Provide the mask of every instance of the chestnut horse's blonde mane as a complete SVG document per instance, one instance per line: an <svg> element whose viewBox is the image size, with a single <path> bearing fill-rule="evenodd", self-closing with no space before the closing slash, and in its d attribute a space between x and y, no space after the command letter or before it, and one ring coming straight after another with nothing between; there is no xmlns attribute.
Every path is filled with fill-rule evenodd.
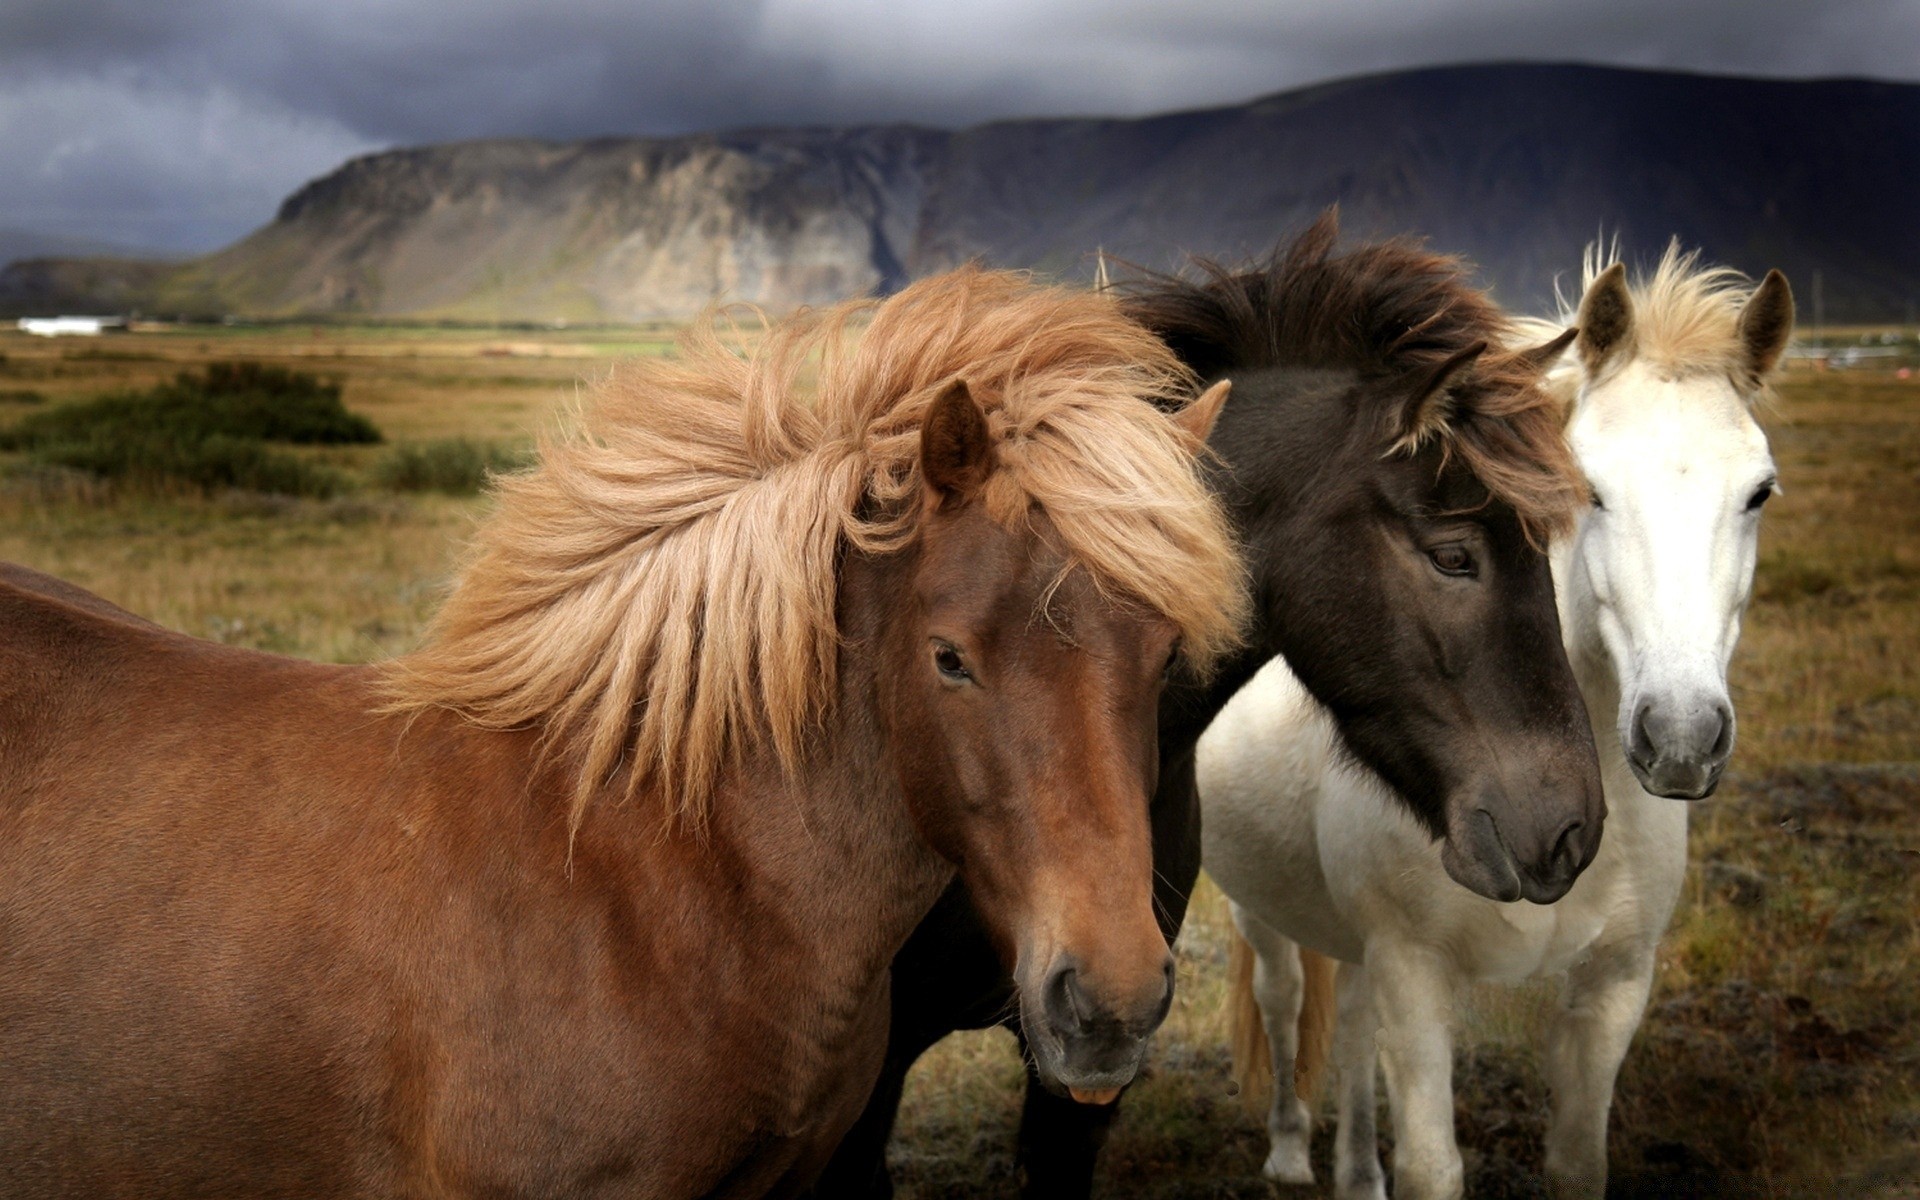
<svg viewBox="0 0 1920 1200"><path fill-rule="evenodd" d="M612 782L627 795L656 790L673 816L699 825L723 771L748 744L764 740L791 771L836 694L838 563L844 547L876 554L905 548L919 527L925 489L919 470L920 425L941 386L963 378L988 416L997 462L983 495L993 517L1009 526L1042 508L1071 559L1113 595L1150 606L1181 628L1187 656L1204 664L1234 641L1244 613L1241 567L1225 520L1197 472L1197 446L1159 409L1190 394L1191 379L1163 345L1102 295L1034 285L1020 275L969 268L925 280L890 298L804 313L771 328L744 356L725 345L709 319L682 336L679 357L631 363L594 394L572 432L543 442L536 468L499 481L496 505L419 650L387 664L384 680L392 710L452 709L489 728L539 728L545 748L576 773L571 822Z"/></svg>

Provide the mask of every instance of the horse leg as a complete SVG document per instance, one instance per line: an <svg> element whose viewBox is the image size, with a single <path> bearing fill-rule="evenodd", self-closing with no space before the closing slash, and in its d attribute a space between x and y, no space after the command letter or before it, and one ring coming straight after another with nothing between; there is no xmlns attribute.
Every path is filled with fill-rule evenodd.
<svg viewBox="0 0 1920 1200"><path fill-rule="evenodd" d="M1298 1037L1297 1025L1303 1000L1303 976L1297 945L1271 926L1234 905L1230 906L1232 918L1254 953L1253 990L1268 1041L1273 1085L1267 1122L1270 1150L1261 1171L1266 1179L1287 1184L1312 1185L1313 1177L1309 1151L1313 1115L1294 1087Z"/></svg>
<svg viewBox="0 0 1920 1200"><path fill-rule="evenodd" d="M1377 1037L1379 1025L1372 1006L1370 977L1364 967L1343 964L1337 977L1337 1021L1333 1049L1339 1092L1335 1160L1336 1195L1342 1200L1385 1200L1384 1172L1378 1154L1377 1107L1375 1083L1378 1058Z"/></svg>
<svg viewBox="0 0 1920 1200"><path fill-rule="evenodd" d="M1453 977L1438 955L1427 947L1403 943L1368 946L1365 963L1372 978L1373 1005L1380 1024L1379 1048L1394 1119L1395 1141L1393 1160L1395 1200L1455 1200L1463 1194L1464 1169L1455 1134L1451 1080Z"/></svg>
<svg viewBox="0 0 1920 1200"><path fill-rule="evenodd" d="M1086 1200L1091 1196L1095 1164L1120 1107L1118 1098L1106 1105L1089 1105L1049 1092L1029 1069L1017 1144L1016 1161L1023 1200Z"/></svg>
<svg viewBox="0 0 1920 1200"><path fill-rule="evenodd" d="M1569 972L1559 1008L1550 1026L1546 1067L1552 1110L1546 1141L1545 1169L1549 1185L1555 1197L1599 1198L1605 1195L1607 1175L1607 1125L1616 1076L1647 1004L1655 965L1652 945L1637 945L1611 953L1601 952Z"/></svg>

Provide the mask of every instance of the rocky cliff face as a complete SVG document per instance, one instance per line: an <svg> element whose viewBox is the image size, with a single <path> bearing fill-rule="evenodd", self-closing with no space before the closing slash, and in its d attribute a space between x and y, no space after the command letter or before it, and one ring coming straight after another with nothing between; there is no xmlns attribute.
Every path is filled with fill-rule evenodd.
<svg viewBox="0 0 1920 1200"><path fill-rule="evenodd" d="M1829 319L1905 317L1920 298L1920 226L1913 204L1920 173L1920 87L1851 81L1769 82L1579 67L1518 65L1437 69L1345 81L1221 109L1143 119L1013 121L953 133L909 127L762 131L576 143L489 141L395 151L355 160L290 197L272 223L228 249L188 264L133 274L29 263L0 276L0 306L21 309L54 277L72 299L97 277L154 311L401 315L524 320L639 320L685 316L717 298L748 299L778 310L882 290L971 258L1084 279L1096 248L1149 267L1175 267L1189 251L1230 258L1261 252L1336 201L1353 236L1414 233L1475 260L1507 303L1539 309L1599 230L1650 256L1672 235L1751 272L1781 266L1805 292L1820 270Z"/></svg>

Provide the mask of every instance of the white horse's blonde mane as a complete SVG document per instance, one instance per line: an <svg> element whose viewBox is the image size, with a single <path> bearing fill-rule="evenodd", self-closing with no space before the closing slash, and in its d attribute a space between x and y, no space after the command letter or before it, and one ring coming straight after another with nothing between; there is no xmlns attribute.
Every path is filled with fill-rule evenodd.
<svg viewBox="0 0 1920 1200"><path fill-rule="evenodd" d="M1653 270L1632 276L1627 287L1633 305L1631 352L1619 361L1639 360L1675 377L1709 374L1742 378L1748 370L1748 351L1739 334L1738 318L1757 287L1743 272L1725 266L1702 266L1700 250L1683 251L1678 238L1671 240ZM1522 318L1518 323L1526 340L1544 342L1576 322L1580 301L1598 277L1621 259L1617 239L1591 242L1583 251L1581 287L1573 297L1557 294L1559 313L1552 319ZM1559 397L1570 400L1581 379L1571 353L1562 368L1552 373L1547 384Z"/></svg>
<svg viewBox="0 0 1920 1200"><path fill-rule="evenodd" d="M496 507L419 650L384 667L392 710L451 709L486 727L540 729L546 749L574 772L573 823L611 782L626 794L655 792L672 815L699 824L724 769L763 739L791 770L836 696L838 567L844 548L881 554L908 546L920 524L925 489L919 471L920 426L935 396L955 378L966 380L994 435L996 469L983 492L989 513L1009 526L1043 509L1073 562L1108 590L1162 613L1182 630L1186 654L1203 665L1235 640L1247 606L1233 537L1196 466L1197 445L1161 410L1190 394L1192 380L1168 350L1103 295L1035 285L1015 274L967 269L921 281L888 300L853 302L776 325L743 356L703 321L682 337L679 357L631 363L596 392L573 432L544 442L536 468L498 483Z"/></svg>

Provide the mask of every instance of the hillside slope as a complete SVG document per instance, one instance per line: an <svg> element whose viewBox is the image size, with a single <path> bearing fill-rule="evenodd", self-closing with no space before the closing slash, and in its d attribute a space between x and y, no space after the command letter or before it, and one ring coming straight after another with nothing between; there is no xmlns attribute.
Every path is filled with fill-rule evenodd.
<svg viewBox="0 0 1920 1200"><path fill-rule="evenodd" d="M1597 231L1617 232L1634 253L1651 256L1671 235L1751 272L1781 266L1807 299L1817 269L1829 320L1907 317L1920 299L1920 86L1853 81L1764 81L1559 65L1492 65L1433 69L1347 80L1217 109L1133 120L1020 120L951 132L912 127L750 130L708 135L564 143L488 141L393 151L354 160L288 198L273 222L225 251L133 279L124 269L104 277L157 311L438 316L486 320L628 320L684 316L721 295L781 309L891 287L971 258L1084 278L1096 247L1146 266L1173 267L1187 251L1232 258L1262 251L1336 201L1353 236L1411 232L1476 261L1507 303L1539 309ZM27 263L0 274L0 307L29 308L50 278L84 292L86 272L70 264Z"/></svg>

